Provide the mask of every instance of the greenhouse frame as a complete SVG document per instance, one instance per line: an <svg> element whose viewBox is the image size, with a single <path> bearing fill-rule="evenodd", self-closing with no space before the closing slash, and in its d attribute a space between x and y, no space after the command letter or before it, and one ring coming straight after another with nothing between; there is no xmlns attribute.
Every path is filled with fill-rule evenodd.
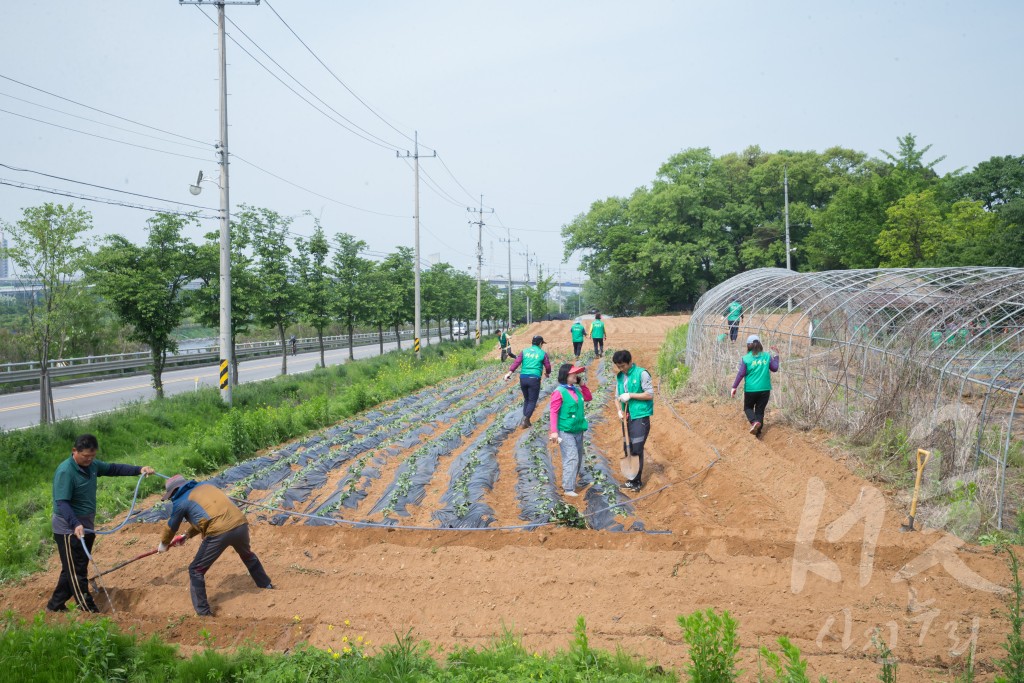
<svg viewBox="0 0 1024 683"><path fill-rule="evenodd" d="M774 378L770 407L801 428L824 427L849 436L856 443L870 443L884 433L905 433L908 449L927 448L937 455L936 475L945 480L973 481L994 513L990 523L1002 529L1005 516L1016 515L1024 483L1024 269L979 267L922 269L871 269L803 273L773 268L748 271L719 284L701 297L690 320L685 361L691 370L691 384L716 395L728 391L749 334L759 334L765 349L775 348L781 356L781 370ZM736 300L744 309L736 342L730 341L725 309Z"/></svg>

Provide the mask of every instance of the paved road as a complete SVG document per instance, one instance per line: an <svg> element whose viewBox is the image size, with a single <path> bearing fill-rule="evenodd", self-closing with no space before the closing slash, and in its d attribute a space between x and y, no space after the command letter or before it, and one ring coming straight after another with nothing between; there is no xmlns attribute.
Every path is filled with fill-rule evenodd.
<svg viewBox="0 0 1024 683"><path fill-rule="evenodd" d="M138 375L53 388L55 408L58 420L89 415L109 411L124 403L132 401L146 401L155 397L150 375ZM39 391L31 391L0 395L0 429L11 430L39 424ZM200 387L218 386L218 365L212 365L164 372L163 379L165 395L172 395L195 390ZM280 376L281 360L279 356L242 361L239 366L240 383L245 383ZM288 356L288 374L308 372L320 363L319 351ZM325 361L328 366L340 364L348 360L348 347L325 350ZM357 359L379 355L379 344L355 347L354 354ZM393 342L383 344L385 351L393 350L397 345ZM403 350L411 349L411 341L403 341ZM437 343L437 337L432 337L429 343Z"/></svg>

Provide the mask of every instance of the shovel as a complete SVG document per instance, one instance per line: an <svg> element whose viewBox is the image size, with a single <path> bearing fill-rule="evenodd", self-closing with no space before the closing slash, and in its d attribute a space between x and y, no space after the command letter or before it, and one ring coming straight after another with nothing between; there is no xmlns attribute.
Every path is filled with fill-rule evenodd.
<svg viewBox="0 0 1024 683"><path fill-rule="evenodd" d="M142 559L158 553L158 550L154 548L133 558L122 562L105 571L102 572L88 579L93 590L97 590L96 586L94 582L100 577L120 569L130 564ZM184 542L185 534L181 534L175 536L170 545L171 548Z"/></svg>
<svg viewBox="0 0 1024 683"><path fill-rule="evenodd" d="M620 470L623 475L628 481L635 478L639 469L639 456L631 455L630 450L627 424L628 418L628 406L622 412L621 427L622 427L624 455L620 462Z"/></svg>
<svg viewBox="0 0 1024 683"><path fill-rule="evenodd" d="M917 468L914 491L909 515L908 522L900 527L900 532L911 532L916 531L914 524L916 509L923 471L924 468L931 456L931 452L923 449L918 449L916 454Z"/></svg>

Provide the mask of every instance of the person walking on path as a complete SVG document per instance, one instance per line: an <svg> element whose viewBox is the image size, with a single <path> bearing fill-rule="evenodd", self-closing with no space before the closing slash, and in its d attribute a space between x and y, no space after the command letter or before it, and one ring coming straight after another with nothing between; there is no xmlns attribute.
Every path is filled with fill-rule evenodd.
<svg viewBox="0 0 1024 683"><path fill-rule="evenodd" d="M291 350L293 356L297 355L297 339L295 335L291 335L290 340Z"/></svg>
<svg viewBox="0 0 1024 683"><path fill-rule="evenodd" d="M59 464L55 471L52 490L53 508L51 523L54 539L57 545L61 568L59 580L45 608L51 612L67 612L66 601L73 597L80 611L99 612L89 589L88 566L95 538L95 525L97 478L103 476L149 476L155 473L152 467L107 463L96 459L98 444L96 437L90 434L83 434L75 440L70 457Z"/></svg>
<svg viewBox="0 0 1024 683"><path fill-rule="evenodd" d="M584 341L587 335L585 327L578 319L572 326L570 331L572 340L575 359L578 361L581 353Z"/></svg>
<svg viewBox="0 0 1024 683"><path fill-rule="evenodd" d="M758 437L763 428L765 410L771 393L771 378L770 374L779 370L779 356L776 350L773 357L765 353L760 338L755 333L747 338L747 353L741 358L737 374L730 392L731 397L735 397L740 382L744 381L744 412L750 424L750 433Z"/></svg>
<svg viewBox="0 0 1024 683"><path fill-rule="evenodd" d="M192 604L199 616L214 616L207 598L205 575L223 552L230 547L234 548L258 588L272 589L273 585L256 554L251 550L249 528L245 516L223 492L212 484L186 480L179 474L167 480L162 500L172 500L171 513L157 550L162 553L169 548L182 521L186 520L192 525L183 541L201 533L203 540L188 569Z"/></svg>
<svg viewBox="0 0 1024 683"><path fill-rule="evenodd" d="M520 369L520 384L524 399L522 427L527 429L531 424L530 419L535 409L539 396L542 371L545 377L549 377L551 373L551 366L547 353L541 348L545 342L542 336L537 335L532 338L532 346L522 350L505 376L505 380L509 379L515 370Z"/></svg>
<svg viewBox="0 0 1024 683"><path fill-rule="evenodd" d="M613 355L613 363L618 371L616 377L617 399L620 405L619 416L621 420L624 410L628 415L627 433L630 444L630 454L638 457L639 465L636 475L622 485L625 490L638 491L642 488L642 476L644 461L644 446L650 432L650 419L653 414L653 402L654 396L653 381L648 371L632 362L631 353L627 350L618 350Z"/></svg>
<svg viewBox="0 0 1024 683"><path fill-rule="evenodd" d="M593 399L592 393L585 383L585 367L566 363L561 365L558 374L559 387L552 393L549 405L550 417L550 441L559 443L562 459L562 480L564 496L577 497L575 490L582 471L584 455L583 438L588 426L585 416L585 403ZM586 481L579 484L586 485Z"/></svg>
<svg viewBox="0 0 1024 683"><path fill-rule="evenodd" d="M736 342L738 335L739 325L743 318L743 307L738 299L732 301L728 306L723 316L726 320L728 324L730 341Z"/></svg>
<svg viewBox="0 0 1024 683"><path fill-rule="evenodd" d="M603 357L604 344L606 335L605 324L599 312L595 314L595 318L591 326L590 335L593 342L595 357L599 358Z"/></svg>
<svg viewBox="0 0 1024 683"><path fill-rule="evenodd" d="M515 355L512 351L510 342L509 342L507 334L500 329L497 329L495 333L498 337L498 342L501 349L501 361L504 362L510 357L515 357Z"/></svg>

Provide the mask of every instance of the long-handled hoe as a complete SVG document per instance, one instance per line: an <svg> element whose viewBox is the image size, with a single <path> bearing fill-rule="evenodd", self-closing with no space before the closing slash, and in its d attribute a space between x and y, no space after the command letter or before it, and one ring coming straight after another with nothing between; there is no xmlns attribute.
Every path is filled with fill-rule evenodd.
<svg viewBox="0 0 1024 683"><path fill-rule="evenodd" d="M901 525L900 532L911 532L916 531L914 525L916 509L922 476L924 468L931 456L931 452L923 449L918 449L916 454L917 468L915 484L909 516L906 524Z"/></svg>
<svg viewBox="0 0 1024 683"><path fill-rule="evenodd" d="M154 548L135 557L117 564L111 568L97 574L89 579L91 589L95 591L99 590L98 584L96 583L99 578L122 568L141 559L157 554L158 550ZM171 542L170 547L179 545L185 541L185 534L178 534Z"/></svg>

